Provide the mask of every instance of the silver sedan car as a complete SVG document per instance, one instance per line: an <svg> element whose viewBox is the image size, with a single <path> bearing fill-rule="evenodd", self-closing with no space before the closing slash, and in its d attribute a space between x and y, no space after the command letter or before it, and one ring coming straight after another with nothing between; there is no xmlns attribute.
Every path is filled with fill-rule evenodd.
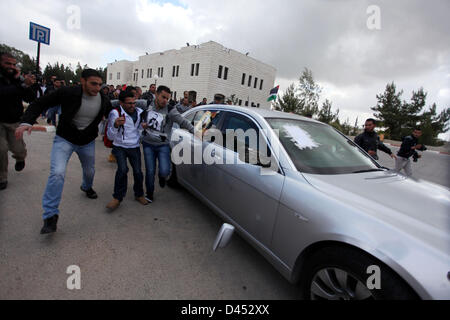
<svg viewBox="0 0 450 320"><path fill-rule="evenodd" d="M186 131L174 128L172 138L173 178L208 206L225 221L230 224L287 279L298 285L305 299L353 300L380 299L450 299L450 193L448 189L428 182L411 179L382 167L353 142L330 126L314 120L291 114L252 108L212 105L191 109L183 115L195 125L197 134L193 135Z"/></svg>

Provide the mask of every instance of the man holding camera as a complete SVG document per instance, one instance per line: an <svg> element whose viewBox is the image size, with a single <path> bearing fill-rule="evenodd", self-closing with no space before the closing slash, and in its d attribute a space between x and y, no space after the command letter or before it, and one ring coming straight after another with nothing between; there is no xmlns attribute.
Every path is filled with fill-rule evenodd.
<svg viewBox="0 0 450 320"><path fill-rule="evenodd" d="M15 131L18 126L23 113L23 101L31 102L37 97L31 87L35 82L35 77L32 75L26 75L21 78L20 71L17 67L17 61L11 54L0 52L0 146L0 191L7 188L8 155L8 151L12 152L13 156L16 160L15 171L22 171L25 166L25 160L27 152L23 139L15 140Z"/></svg>
<svg viewBox="0 0 450 320"><path fill-rule="evenodd" d="M144 130L142 140L146 171L146 176L145 181L147 192L145 199L152 204L154 200L153 196L154 192L154 184L156 169L156 161L158 160L159 174L159 184L161 188L165 187L167 178L169 177L171 168L171 159L170 140L173 124L176 123L182 128L194 134L194 127L189 121L182 117L175 107L168 103L171 97L171 92L169 88L165 86L159 86L156 93L155 106L151 107L141 115L143 120L142 126Z"/></svg>
<svg viewBox="0 0 450 320"><path fill-rule="evenodd" d="M421 156L417 152L417 150L422 151L428 150L423 144L418 144L418 140L421 136L422 132L420 128L415 128L412 133L412 134L403 138L401 147L397 155L395 171L399 173L403 169L408 177L412 175L412 169L411 162L410 158L413 157L413 161L416 163Z"/></svg>

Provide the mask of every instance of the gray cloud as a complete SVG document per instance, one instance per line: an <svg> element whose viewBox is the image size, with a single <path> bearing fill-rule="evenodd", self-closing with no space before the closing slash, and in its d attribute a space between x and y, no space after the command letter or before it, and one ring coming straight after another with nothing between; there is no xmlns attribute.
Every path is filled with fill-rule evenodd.
<svg viewBox="0 0 450 320"><path fill-rule="evenodd" d="M405 89L405 99L409 99L410 91L422 86L430 92L428 102L436 101L441 109L450 105L450 98L444 88L450 88L450 42L448 41L450 1L446 0L423 1L419 0L303 0L281 0L276 2L253 0L244 1L236 0L220 1L200 0L158 1L153 3L149 0L106 1L98 0L61 1L49 0L33 1L0 2L0 36L5 43L12 45L34 56L36 44L28 40L28 24L29 20L52 27L52 46L43 48L42 57L44 63L57 61L86 64L97 66L106 64L105 56L121 50L134 59L146 52L156 52L184 46L187 41L193 44L214 40L230 48L244 52L277 68L279 82L286 83L295 81L305 66L312 70L316 80L334 89L323 92L336 101L335 106L350 113L358 111L368 113L375 100L375 95L383 91L388 82L395 81L399 88ZM74 4L81 8L81 30L69 30L66 25L68 17L67 7ZM378 5L381 10L381 30L369 30L366 25L369 16L366 12L369 5Z"/></svg>

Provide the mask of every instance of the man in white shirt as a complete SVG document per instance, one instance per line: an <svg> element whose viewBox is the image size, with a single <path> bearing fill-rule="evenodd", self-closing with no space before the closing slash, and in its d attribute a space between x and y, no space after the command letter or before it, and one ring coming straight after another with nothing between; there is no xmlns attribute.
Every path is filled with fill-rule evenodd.
<svg viewBox="0 0 450 320"><path fill-rule="evenodd" d="M143 110L136 107L135 95L129 91L124 91L119 95L120 106L110 112L108 119L108 124L107 135L109 140L113 141L113 148L112 153L117 160L117 169L115 177L113 200L105 207L111 211L116 210L120 205L126 195L128 182L128 173L127 158L132 166L134 180L134 188L135 199L143 205L147 205L148 203L144 196L143 184L144 180L141 165L140 136L142 131L142 124L141 114Z"/></svg>

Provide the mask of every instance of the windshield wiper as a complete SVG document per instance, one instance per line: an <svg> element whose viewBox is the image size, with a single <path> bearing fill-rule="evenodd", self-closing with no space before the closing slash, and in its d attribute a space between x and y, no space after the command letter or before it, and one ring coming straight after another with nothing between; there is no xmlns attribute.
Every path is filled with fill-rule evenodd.
<svg viewBox="0 0 450 320"><path fill-rule="evenodd" d="M386 171L384 170L380 168L381 169L371 169L365 170L355 171L352 173L362 173L371 172L382 171Z"/></svg>

